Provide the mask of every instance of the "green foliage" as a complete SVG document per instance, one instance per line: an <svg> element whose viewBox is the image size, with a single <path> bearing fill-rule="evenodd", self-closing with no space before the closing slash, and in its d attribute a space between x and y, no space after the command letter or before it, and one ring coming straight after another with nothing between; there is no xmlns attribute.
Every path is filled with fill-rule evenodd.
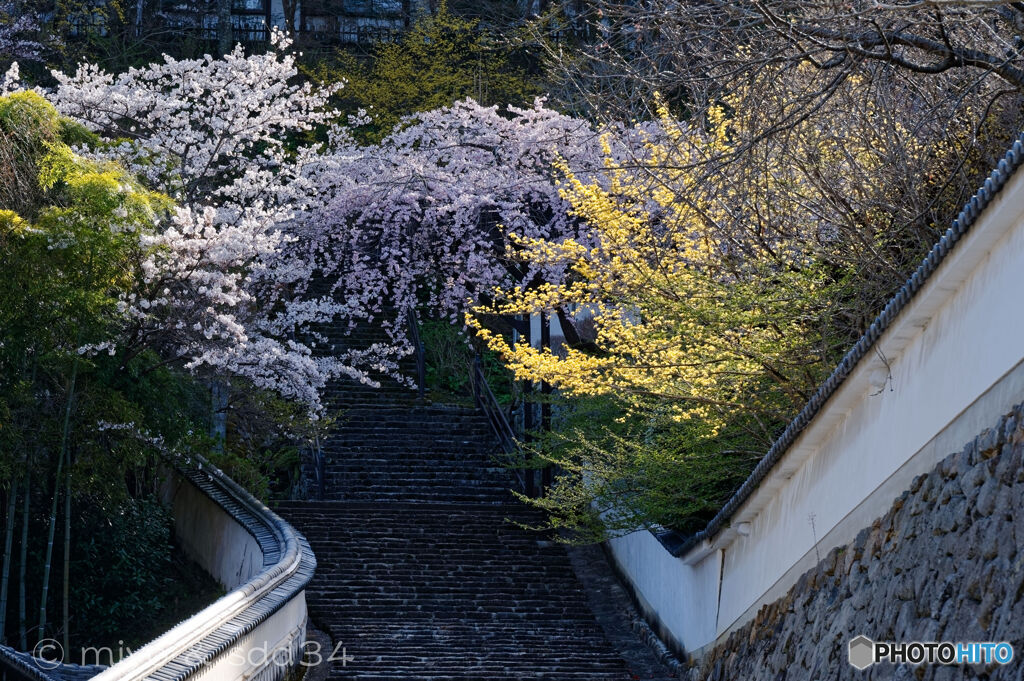
<svg viewBox="0 0 1024 681"><path fill-rule="evenodd" d="M118 507L109 509L93 504L78 503L79 520L76 528L82 539L77 542L74 563L76 577L74 592L76 620L81 620L92 634L105 641L124 637L123 623L140 621L160 611L162 595L173 586L168 577L172 563L171 522L166 510L154 499L128 500ZM83 633L81 627L74 627L78 635Z"/></svg>
<svg viewBox="0 0 1024 681"><path fill-rule="evenodd" d="M666 527L686 532L699 530L710 520L757 463L762 453L752 424L734 423L718 432L699 419L680 423L659 413L655 404L647 411L628 410L614 397L564 398L553 396L553 431L536 434L538 439L531 444L535 466L554 465L557 471L553 487L541 499L527 500L546 512L546 528L559 531L563 539L579 543L593 543L641 528Z"/></svg>
<svg viewBox="0 0 1024 681"><path fill-rule="evenodd" d="M149 229L156 213L165 206L164 198L143 189L121 169L85 161L71 152L70 148L60 142L45 142L37 147L38 156L33 161L46 204L35 207L34 216L28 221L11 211L4 214L0 236L0 326L6 333L0 352L0 366L10 378L27 371L31 363L36 369L62 371L69 361L76 361L78 346L104 341L119 322L114 312L120 295L129 291L135 279L139 232ZM0 388L5 388L6 381L0 377Z"/></svg>
<svg viewBox="0 0 1024 681"><path fill-rule="evenodd" d="M455 326L442 320L426 320L421 323L420 334L425 350L427 385L432 393L453 395L463 397L470 395L469 378L469 367L473 357L472 347L467 344L465 337Z"/></svg>
<svg viewBox="0 0 1024 681"><path fill-rule="evenodd" d="M450 105L456 101L470 97L483 104L523 104L539 93L532 79L529 68L510 45L498 36L481 30L477 21L464 19L452 13L443 2L437 13L420 19L395 41L378 43L366 63L349 54L339 52L333 65L323 63L310 67L307 72L321 81L336 82L343 79L348 82L342 93L341 108L351 114L365 108L374 121L357 129L362 142L373 143L387 135L405 116Z"/></svg>
<svg viewBox="0 0 1024 681"><path fill-rule="evenodd" d="M331 416L311 423L302 406L268 393L238 391L233 396L227 424L229 436L226 446L213 448L206 454L211 461L251 493L262 499L289 499L300 482L300 451L298 443L312 441L333 423Z"/></svg>
<svg viewBox="0 0 1024 681"><path fill-rule="evenodd" d="M71 534L77 538L70 568L75 578L71 581L72 648L110 646L116 653L121 640L126 647L137 648L173 624L208 604L222 593L222 589L195 565L182 560L172 538L172 520L167 510L154 497L128 498L113 505L86 496L76 498L76 511ZM38 531L32 533L33 553L41 554L45 528L40 517ZM29 589L31 602L35 602L36 589Z"/></svg>
<svg viewBox="0 0 1024 681"><path fill-rule="evenodd" d="M0 128L7 134L18 138L24 150L29 153L42 153L46 145L57 140L60 129L60 117L56 109L37 93L32 91L21 91L0 98Z"/></svg>
<svg viewBox="0 0 1024 681"><path fill-rule="evenodd" d="M61 546L53 548L54 566L47 578L43 569L51 528L63 528L64 502L70 498L74 521L70 537L71 634L85 645L140 641L158 632L139 625L164 616L181 619L173 604L199 609L175 584L196 585L203 581L181 566L171 545L168 514L150 497L158 476L160 455L167 452L217 453L257 495L287 494L297 476L296 440L308 428L304 410L250 389L242 381L233 389L227 445L210 436L211 403L209 386L135 338L133 321L120 312L122 299L142 290L143 236L153 232L173 207L168 197L151 191L117 164L90 161L74 152L68 143L92 144L95 138L78 125L61 118L47 101L32 91L0 97L0 159L12 159L0 172L0 488L11 489L11 480L31 478L32 509L28 592L38 614L44 579L49 586L47 631L38 635L52 635L60 606ZM191 590L207 598L211 590L202 584ZM9 611L6 623L8 636L16 624ZM64 542L63 529L55 533L57 542Z"/></svg>
<svg viewBox="0 0 1024 681"><path fill-rule="evenodd" d="M435 398L450 401L467 401L471 399L470 368L476 354L480 354L483 370L489 385L500 405L507 406L515 402L519 397L520 389L510 371L503 365L498 356L474 340L468 340L462 328L446 320L425 320L421 323L420 334L425 352L427 387Z"/></svg>
<svg viewBox="0 0 1024 681"><path fill-rule="evenodd" d="M40 199L42 193L37 181L38 171L36 164L39 156L45 152L46 146L58 140L59 130L59 118L55 109L36 92L25 91L0 98L0 208L31 217ZM4 224L9 224L13 218L7 217Z"/></svg>

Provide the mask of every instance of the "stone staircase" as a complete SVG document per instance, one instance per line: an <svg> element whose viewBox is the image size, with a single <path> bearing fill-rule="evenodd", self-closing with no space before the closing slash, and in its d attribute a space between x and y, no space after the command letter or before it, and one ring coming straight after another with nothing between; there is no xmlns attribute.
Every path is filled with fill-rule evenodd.
<svg viewBox="0 0 1024 681"><path fill-rule="evenodd" d="M307 590L311 619L353 658L332 664L332 678L368 679L534 679L595 681L632 678L596 622L561 546L548 545L510 523L510 519L527 520L513 509L496 506L481 508L468 504L325 502L318 504L289 503L281 511L307 536L318 558L318 574Z"/></svg>
<svg viewBox="0 0 1024 681"><path fill-rule="evenodd" d="M509 473L492 458L492 435L489 424L472 408L452 406L415 405L369 391L362 406L353 406L340 417L341 422L333 435L322 447L325 466L325 500L384 501L499 504L511 502Z"/></svg>
<svg viewBox="0 0 1024 681"><path fill-rule="evenodd" d="M317 573L307 590L311 621L338 645L328 678L365 681L389 679L419 681L532 679L555 681L604 681L654 677L632 673L593 615L564 548L521 526L537 524L542 518L510 495L511 475L491 459L495 444L486 419L471 407L418 404L415 391L392 382L375 389L348 382L332 386L331 400L345 411L324 447L324 501L287 501L276 509L308 538L318 559ZM369 342L374 335L364 332L352 342Z"/></svg>

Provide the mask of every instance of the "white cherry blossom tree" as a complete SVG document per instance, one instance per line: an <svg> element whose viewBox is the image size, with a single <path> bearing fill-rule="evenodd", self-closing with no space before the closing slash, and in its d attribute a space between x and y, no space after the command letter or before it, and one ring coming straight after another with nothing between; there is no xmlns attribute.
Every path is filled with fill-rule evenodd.
<svg viewBox="0 0 1024 681"><path fill-rule="evenodd" d="M127 355L154 346L168 362L181 361L186 367L241 375L259 386L319 407L321 389L330 378L343 373L367 382L367 366L391 367L394 348L379 348L377 353L318 357L303 340L306 325L346 312L347 306L329 299L299 300L293 290L310 275L307 267L282 255L295 237L286 228L311 206L320 189L311 182L312 167L320 164L320 146L294 143L315 127L325 125L337 115L327 104L333 90L300 82L288 39L275 33L270 52L246 56L240 47L222 58L178 60L166 56L164 62L114 75L84 64L72 75L53 73L59 84L51 96L60 111L98 133L107 143L83 153L119 161L175 201L172 214L141 242L145 255L140 265L142 288L122 301L122 311L131 326L121 348Z"/></svg>
<svg viewBox="0 0 1024 681"><path fill-rule="evenodd" d="M602 159L600 135L589 123L556 113L538 99L532 108L500 110L465 100L448 107L412 116L375 147L355 147L346 139L336 140L325 157L320 182L325 200L305 219L295 255L304 262L313 262L340 295L351 301L353 318L383 317L396 340L404 339L406 310L419 305L431 313L460 323L466 306L500 285L526 285L551 273L523 267L511 254L513 235L552 238L577 235L579 227L560 195L555 161L562 159L584 177L600 168Z"/></svg>

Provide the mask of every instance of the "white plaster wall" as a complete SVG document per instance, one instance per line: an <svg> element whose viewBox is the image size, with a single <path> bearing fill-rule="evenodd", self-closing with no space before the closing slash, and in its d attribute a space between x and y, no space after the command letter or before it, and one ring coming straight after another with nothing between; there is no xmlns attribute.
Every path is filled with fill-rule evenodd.
<svg viewBox="0 0 1024 681"><path fill-rule="evenodd" d="M163 501L172 508L176 538L186 553L226 589L231 590L246 582L262 569L264 560L262 550L254 537L240 524L211 499L185 479L175 474L167 476L163 491Z"/></svg>
<svg viewBox="0 0 1024 681"><path fill-rule="evenodd" d="M306 632L306 606L304 593L294 598L202 669L199 677L204 681L281 681L302 662ZM333 651L323 649L320 654L324 660L321 664L330 664L325 661Z"/></svg>
<svg viewBox="0 0 1024 681"><path fill-rule="evenodd" d="M686 642L709 640L715 638L718 588L721 563L721 552L716 550L695 566L686 565L683 560L672 556L650 532L642 531L611 539L608 543L615 562L621 574L627 575L640 606L647 618L660 623L658 634L677 650L687 650Z"/></svg>
<svg viewBox="0 0 1024 681"><path fill-rule="evenodd" d="M643 601L687 651L698 651L749 620L760 606L783 595L799 576L833 547L851 542L859 531L883 514L915 477L973 438L978 431L1024 398L1024 295L1024 173L1019 171L876 344L889 366L874 351L862 361L734 517L732 526L680 559L674 559L645 532L610 542L613 555ZM721 584L711 577L721 552ZM742 535L733 528L742 523L749 534Z"/></svg>
<svg viewBox="0 0 1024 681"><path fill-rule="evenodd" d="M239 521L192 483L173 470L166 472L160 492L163 499L172 509L177 537L186 552L229 590L224 596L96 676L94 681L144 681L172 662L199 666L190 676L208 681L282 681L301 661L306 632L307 612L304 591L300 591L212 660L204 661L196 647L212 631L225 631L224 626L275 592L304 561L301 545L296 553L294 541L290 540L277 566L266 565L260 546ZM265 569L279 570L273 578L267 580Z"/></svg>
<svg viewBox="0 0 1024 681"><path fill-rule="evenodd" d="M835 527L972 403L1024 358L1024 222L1020 216L1024 193L1003 194L1003 202L1015 195L1013 220L997 243L978 261L962 283L947 285L944 274L955 274L956 262L944 263L928 284L945 294L944 304L922 321L925 326L900 350L900 339L883 337L879 345L891 365L892 379L890 384L848 381L842 390L861 393L845 413L831 415L839 421L819 443L794 443L814 448L811 454L753 519L750 536L736 538L725 552L718 632L724 632L787 572L790 566L807 552L813 552L815 542ZM910 478L887 499L875 499L876 518L886 511L897 495L909 486ZM885 368L880 356L861 361L860 372ZM850 541L866 523L850 528L845 537L832 535L833 546ZM999 229L985 214L976 230ZM818 545L819 555L833 547ZM966 240L960 246L970 248Z"/></svg>

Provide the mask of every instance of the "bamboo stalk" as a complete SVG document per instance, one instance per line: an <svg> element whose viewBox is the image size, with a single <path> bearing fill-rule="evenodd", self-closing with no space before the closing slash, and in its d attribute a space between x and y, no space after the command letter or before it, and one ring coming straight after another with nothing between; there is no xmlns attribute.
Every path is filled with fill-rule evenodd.
<svg viewBox="0 0 1024 681"><path fill-rule="evenodd" d="M71 532L71 450L69 446L66 451L65 472L65 511L64 538L62 612L63 646L65 651L69 651L69 603Z"/></svg>
<svg viewBox="0 0 1024 681"><path fill-rule="evenodd" d="M27 649L26 585L27 550L30 508L31 486L31 466L26 466L24 487L25 487L23 507L21 536L19 574L19 646L22 651Z"/></svg>
<svg viewBox="0 0 1024 681"><path fill-rule="evenodd" d="M54 480L54 489L51 510L46 555L44 563L44 568L40 606L39 629L38 634L40 639L45 637L47 599L48 595L52 561L54 539L57 517L57 511L61 477L65 457L68 446L68 441L70 426L70 419L78 369L78 358L76 357L73 364L71 377L65 409L63 423L60 449L56 473Z"/></svg>
<svg viewBox="0 0 1024 681"><path fill-rule="evenodd" d="M0 643L6 643L6 617L8 606L8 597L10 568L12 556L12 548L14 529L14 517L17 510L18 478L12 478L7 507L4 536L4 552L0 578Z"/></svg>

